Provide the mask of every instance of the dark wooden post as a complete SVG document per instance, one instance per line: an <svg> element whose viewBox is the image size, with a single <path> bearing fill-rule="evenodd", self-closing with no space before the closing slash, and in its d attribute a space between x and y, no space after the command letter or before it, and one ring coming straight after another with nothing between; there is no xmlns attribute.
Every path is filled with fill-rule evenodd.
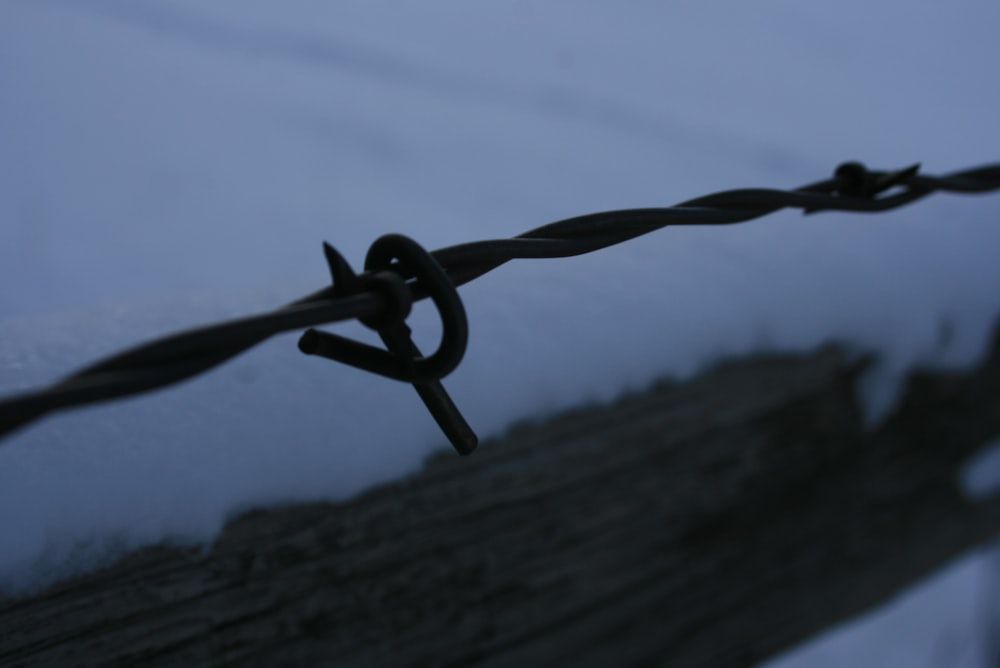
<svg viewBox="0 0 1000 668"><path fill-rule="evenodd" d="M916 374L899 409L875 432L864 430L854 388L862 366L831 347L803 357L777 356L724 365L685 384L665 385L609 406L582 410L536 426L524 426L466 459L449 455L432 460L422 473L341 504L319 504L253 512L233 521L209 552L163 547L141 550L111 568L57 585L31 598L0 602L0 665L196 666L688 666L753 664L873 605L999 531L1000 502L970 503L959 493L955 475L962 462L1000 432L1000 345L972 374Z"/></svg>

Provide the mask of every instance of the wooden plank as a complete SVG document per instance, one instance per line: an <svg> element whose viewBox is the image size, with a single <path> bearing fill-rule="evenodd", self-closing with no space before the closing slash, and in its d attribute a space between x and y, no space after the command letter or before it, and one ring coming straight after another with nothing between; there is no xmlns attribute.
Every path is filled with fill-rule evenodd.
<svg viewBox="0 0 1000 668"><path fill-rule="evenodd" d="M854 386L864 365L831 347L807 356L772 356L723 365L685 384L666 384L608 406L579 410L539 425L523 426L469 458L437 457L419 474L340 504L323 503L252 512L231 522L210 551L154 546L131 555L113 567L61 583L33 597L0 602L0 664L7 666L127 665L162 666L534 666L749 665L881 601L961 553L995 536L1000 528L1000 502L970 503L956 489L956 468L1000 430L1000 346L991 356L968 374L917 374L900 408L877 430L865 431Z"/></svg>

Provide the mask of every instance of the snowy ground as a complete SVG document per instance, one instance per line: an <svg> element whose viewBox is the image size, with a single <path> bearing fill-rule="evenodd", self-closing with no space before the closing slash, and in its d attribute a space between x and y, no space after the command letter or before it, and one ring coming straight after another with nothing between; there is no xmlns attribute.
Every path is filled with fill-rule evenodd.
<svg viewBox="0 0 1000 668"><path fill-rule="evenodd" d="M321 287L327 279L319 242L328 240L359 265L369 242L385 232L403 232L431 248L474 239L509 236L554 219L600 210L662 205L729 187L789 187L825 177L842 160L859 159L881 168L919 162L934 173L1000 160L997 3L850 0L832 5L794 3L513 1L488 5L440 1L400 7L383 2L131 0L4 0L0 6L0 394L37 385L125 345L184 326L273 307ZM660 374L688 375L716 357L762 349L806 349L834 337L882 353L884 363L867 388L873 416L890 404L898 375L915 361L964 366L975 361L1000 310L999 197L939 197L881 216L781 214L741 227L668 230L598 254L570 260L514 263L463 289L472 337L466 361L446 382L469 419L485 435L515 420L640 387ZM155 540L209 541L226 516L253 503L342 496L411 470L442 440L410 388L300 355L289 335L272 341L207 377L149 396L51 418L2 442L0 460L0 584L19 591ZM987 563L971 557L902 607L898 624L864 620L830 638L839 648L907 647L929 666L942 645L924 639L969 634ZM435 319L425 310L414 319L418 340L433 348ZM821 641L789 665L823 665ZM875 648L850 664L888 665Z"/></svg>

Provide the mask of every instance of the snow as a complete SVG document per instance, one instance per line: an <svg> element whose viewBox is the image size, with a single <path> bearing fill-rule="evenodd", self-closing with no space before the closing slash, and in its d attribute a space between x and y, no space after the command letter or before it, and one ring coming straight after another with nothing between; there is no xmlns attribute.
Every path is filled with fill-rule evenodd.
<svg viewBox="0 0 1000 668"><path fill-rule="evenodd" d="M129 0L6 0L0 17L0 395L42 384L121 347L183 327L274 307L319 288L328 280L319 243L327 239L357 265L377 235L401 231L431 249L469 240L510 236L552 220L594 211L668 204L721 189L756 186L791 187L825 177L840 162L858 158L880 168L920 162L932 174L995 161L1000 90L993 82L1000 4L979 0L950 3L854 0L828 6L793 3L514 1L485 5L442 0L405 7L383 2ZM670 229L594 255L559 261L513 263L460 290L470 317L470 345L465 362L445 383L480 435L496 434L513 421L633 390L664 374L686 377L717 357L767 349L806 350L833 338L882 355L865 389L873 420L890 406L901 375L915 363L964 367L980 357L999 307L1000 197L940 196L879 216L781 213L741 227ZM209 375L152 395L51 417L0 443L0 586L22 592L153 541L209 542L227 517L253 504L345 497L413 470L444 441L409 387L299 354L292 334L273 340ZM432 349L438 332L434 314L422 306L412 320L419 344Z"/></svg>
<svg viewBox="0 0 1000 668"><path fill-rule="evenodd" d="M913 586L899 597L862 616L828 630L809 642L769 661L766 668L840 668L846 666L903 666L967 668L990 667L989 645L984 637L988 615L995 612L997 558L982 552L976 552L949 565L944 572Z"/></svg>

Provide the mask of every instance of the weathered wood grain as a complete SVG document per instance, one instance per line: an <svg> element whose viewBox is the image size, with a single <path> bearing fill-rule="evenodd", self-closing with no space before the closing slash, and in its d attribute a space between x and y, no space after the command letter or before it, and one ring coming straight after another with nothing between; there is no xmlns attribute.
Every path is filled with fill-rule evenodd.
<svg viewBox="0 0 1000 668"><path fill-rule="evenodd" d="M347 502L255 511L232 521L210 551L157 547L135 553L111 568L63 583L28 599L0 601L0 666L653 666L750 665L870 606L1000 531L1000 502L970 503L956 489L956 468L977 448L1000 433L1000 356L996 352L971 374L918 374L898 412L873 433L863 429L854 387L862 366L830 347L804 357L775 356L724 365L684 385L663 385L609 406L581 410L544 424L521 427L468 458L437 457L419 474Z"/></svg>

